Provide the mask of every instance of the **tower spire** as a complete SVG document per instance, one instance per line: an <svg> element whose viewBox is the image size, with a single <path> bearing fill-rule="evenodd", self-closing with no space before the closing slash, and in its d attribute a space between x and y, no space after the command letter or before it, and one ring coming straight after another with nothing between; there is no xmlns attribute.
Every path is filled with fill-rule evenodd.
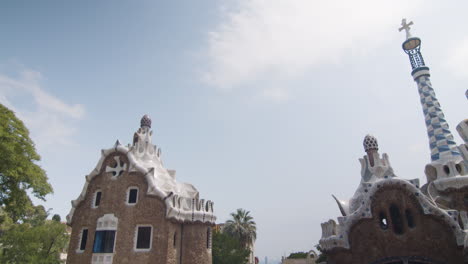
<svg viewBox="0 0 468 264"><path fill-rule="evenodd" d="M426 66L420 50L421 44L421 38L413 37L409 34L409 26L413 24L412 20L408 25L406 19L402 19L402 26L398 31L406 30L407 39L403 42L402 47L404 51L409 57L412 69L412 76L417 84L421 102L423 109L431 153L431 163L426 166L426 173L428 181L460 175L456 165L462 161L460 154L455 142L452 134L447 123L439 102L436 97L434 90L430 81L430 74L429 67Z"/></svg>

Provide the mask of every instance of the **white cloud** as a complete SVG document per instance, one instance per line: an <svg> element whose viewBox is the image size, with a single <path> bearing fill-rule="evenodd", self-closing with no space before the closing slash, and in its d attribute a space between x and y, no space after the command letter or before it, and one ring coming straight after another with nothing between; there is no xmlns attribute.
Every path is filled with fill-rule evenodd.
<svg viewBox="0 0 468 264"><path fill-rule="evenodd" d="M448 54L447 59L445 63L446 68L448 68L455 76L463 78L468 78L468 37L463 37L465 38L460 41L455 42L457 45L450 49L449 48L450 52Z"/></svg>
<svg viewBox="0 0 468 264"><path fill-rule="evenodd" d="M38 71L24 70L18 78L11 77L4 74L0 74L0 102L11 109L16 112L17 116L22 120L31 132L31 136L39 148L45 148L54 144L63 145L68 145L73 144L72 137L76 129L72 124L72 121L81 119L85 113L84 107L78 104L70 105L45 91L40 85L41 75Z"/></svg>
<svg viewBox="0 0 468 264"><path fill-rule="evenodd" d="M277 87L276 88L264 89L262 93L262 96L265 98L270 100L274 102L283 102L288 100L289 98L290 100L290 96L288 93L285 88L281 88Z"/></svg>
<svg viewBox="0 0 468 264"><path fill-rule="evenodd" d="M390 32L396 32L401 18L414 10L419 5L420 1L411 1L397 0L391 1L357 0L353 1L343 0L314 1L310 0L238 0L235 8L222 8L221 22L209 35L207 53L209 65L202 78L211 85L222 88L231 88L263 78L288 78L296 76L317 65L339 63L348 54L365 54L368 50L376 48L383 41L394 36Z"/></svg>

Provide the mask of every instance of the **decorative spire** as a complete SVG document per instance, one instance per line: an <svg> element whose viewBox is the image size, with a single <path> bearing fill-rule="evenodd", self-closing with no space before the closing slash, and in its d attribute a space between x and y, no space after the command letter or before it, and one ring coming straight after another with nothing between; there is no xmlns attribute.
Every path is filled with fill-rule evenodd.
<svg viewBox="0 0 468 264"><path fill-rule="evenodd" d="M431 153L431 157L432 163L427 166L439 167L444 164L455 163L460 159L460 155L452 134L449 129L449 127L431 84L429 67L426 66L420 50L421 42L420 38L409 36L409 27L412 23L406 24L406 20L403 18L402 27L398 30L406 30L407 35L407 39L403 42L402 47L405 53L408 54L412 68L412 73L413 78L417 84L421 102L423 109ZM457 174L450 172L445 175L455 176ZM436 170L441 171L440 168ZM441 174L438 172L437 175Z"/></svg>
<svg viewBox="0 0 468 264"><path fill-rule="evenodd" d="M371 167L373 167L375 163L375 158L376 158L374 154L377 153L377 159L378 157L378 144L377 140L374 136L367 134L369 135L366 135L363 141L363 143L364 149L367 154L369 162Z"/></svg>
<svg viewBox="0 0 468 264"><path fill-rule="evenodd" d="M151 124L152 122L150 117L145 114L141 119L140 123L141 127L134 133L133 142L133 146L132 151L136 158L143 160L157 160L162 163L160 159L161 153L161 149L156 146L152 144L152 137Z"/></svg>
<svg viewBox="0 0 468 264"><path fill-rule="evenodd" d="M406 18L403 18L402 21L401 26L403 27L399 28L399 32L402 32L400 31L405 30L406 34L406 39L407 39L411 38L410 29L411 29L410 26L414 24L413 23L411 20L408 24L406 21Z"/></svg>
<svg viewBox="0 0 468 264"><path fill-rule="evenodd" d="M369 152L371 150L378 150L378 144L377 140L374 136L367 134L369 135L366 135L363 141L363 144L365 152Z"/></svg>
<svg viewBox="0 0 468 264"><path fill-rule="evenodd" d="M148 127L146 128L151 128L151 125L152 121L150 117L146 114L141 118L141 120L140 125L141 123L141 128Z"/></svg>

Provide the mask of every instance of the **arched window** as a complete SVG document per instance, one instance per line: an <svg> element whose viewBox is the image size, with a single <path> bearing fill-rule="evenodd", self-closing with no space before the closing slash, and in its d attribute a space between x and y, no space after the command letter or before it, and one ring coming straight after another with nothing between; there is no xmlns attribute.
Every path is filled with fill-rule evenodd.
<svg viewBox="0 0 468 264"><path fill-rule="evenodd" d="M444 166L443 167L444 172L448 175L450 174L450 168L446 165Z"/></svg>
<svg viewBox="0 0 468 264"><path fill-rule="evenodd" d="M397 234L403 234L404 230L403 227L403 223L401 215L400 210L395 204L392 204L390 207L390 216L391 218L393 231Z"/></svg>
<svg viewBox="0 0 468 264"><path fill-rule="evenodd" d="M405 214L407 222L409 228L413 228L415 227L415 223L413 215L411 210L410 209L406 209L405 212Z"/></svg>

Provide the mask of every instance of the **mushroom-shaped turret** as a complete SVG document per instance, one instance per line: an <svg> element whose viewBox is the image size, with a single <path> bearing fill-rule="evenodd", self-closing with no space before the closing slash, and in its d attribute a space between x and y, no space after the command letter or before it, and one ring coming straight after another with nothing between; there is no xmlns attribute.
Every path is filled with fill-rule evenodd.
<svg viewBox="0 0 468 264"><path fill-rule="evenodd" d="M363 141L363 144L365 152L369 152L371 150L378 150L378 144L377 140L374 136L367 134L369 135L366 135Z"/></svg>
<svg viewBox="0 0 468 264"><path fill-rule="evenodd" d="M148 127L146 128L151 128L151 125L152 121L150 117L146 114L141 118L140 126L141 124L141 128Z"/></svg>
<svg viewBox="0 0 468 264"><path fill-rule="evenodd" d="M367 134L369 135L366 135L363 141L363 144L365 152L366 152L371 166L374 166L374 153L377 153L378 151L378 144L377 140L374 136Z"/></svg>

